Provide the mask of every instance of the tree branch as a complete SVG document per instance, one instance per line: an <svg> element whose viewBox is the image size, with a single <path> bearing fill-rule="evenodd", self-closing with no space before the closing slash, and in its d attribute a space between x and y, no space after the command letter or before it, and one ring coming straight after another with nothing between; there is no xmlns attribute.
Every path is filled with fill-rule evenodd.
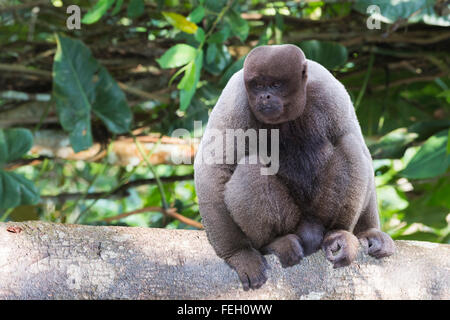
<svg viewBox="0 0 450 320"><path fill-rule="evenodd" d="M426 242L408 241L397 241L397 254L380 260L369 257L360 251L355 262L349 267L334 270L321 251L304 259L301 264L284 270L273 256L268 256L270 267L267 283L260 290L244 292L236 274L220 259L216 256L203 231L175 230L125 227L102 227L54 224L35 221L22 223L0 223L0 299L450 299L450 246Z"/></svg>
<svg viewBox="0 0 450 320"><path fill-rule="evenodd" d="M45 195L40 197L43 199L58 202L64 202L72 200L78 200L81 196L85 200L101 199L112 198L119 198L128 196L127 190L131 188L140 186L145 185L149 185L156 184L156 180L153 178L148 179L140 179L126 183L118 187L110 192L97 192L85 194L80 192L74 193L62 193L55 195ZM193 180L193 175L183 175L181 176L160 177L162 183L167 183L172 182Z"/></svg>
<svg viewBox="0 0 450 320"><path fill-rule="evenodd" d="M160 212L170 217L178 220L190 226L194 227L198 229L203 229L203 225L196 221L186 217L176 212L176 208L170 208L166 210L161 207L146 207L136 210L132 211L115 216L105 218L103 221L108 222L113 222L111 221L119 220L132 215L137 214L149 212Z"/></svg>

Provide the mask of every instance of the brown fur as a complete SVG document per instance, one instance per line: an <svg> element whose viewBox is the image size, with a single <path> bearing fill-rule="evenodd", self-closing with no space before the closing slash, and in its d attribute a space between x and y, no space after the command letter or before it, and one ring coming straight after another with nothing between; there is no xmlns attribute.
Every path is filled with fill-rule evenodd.
<svg viewBox="0 0 450 320"><path fill-rule="evenodd" d="M195 178L200 210L209 240L219 257L223 258L237 273L246 290L259 288L266 280L264 254L276 254L284 268L299 263L304 256L311 254L322 247L334 267L340 267L350 264L355 257L358 245L357 236L367 249L369 254L378 258L392 254L395 249L392 239L380 230L371 158L362 136L352 103L343 85L318 63L306 59L298 47L291 45L258 47L250 52L244 64L244 69L236 73L229 81L212 112L195 161ZM206 164L197 160L211 152L208 146L213 142L212 129L223 132L227 129L248 129L251 128L280 129L280 168L276 175L262 176L259 170L263 164ZM279 80L283 81L282 85L269 85ZM255 155L245 154L247 161ZM254 81L263 83L258 88Z"/></svg>

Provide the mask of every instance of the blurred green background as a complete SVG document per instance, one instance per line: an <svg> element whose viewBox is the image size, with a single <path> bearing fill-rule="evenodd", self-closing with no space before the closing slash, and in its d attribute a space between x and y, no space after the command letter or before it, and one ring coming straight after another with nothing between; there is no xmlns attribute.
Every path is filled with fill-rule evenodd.
<svg viewBox="0 0 450 320"><path fill-rule="evenodd" d="M450 243L450 159L449 2L437 0L398 1L390 0L323 1L129 0L41 1L0 0L0 221L46 220L51 222L195 229L201 227L191 165L176 165L169 159L173 153L192 160L202 130L194 131L193 120L201 120L205 126L210 111L230 76L242 67L246 54L257 45L291 43L300 46L308 58L323 64L346 86L352 98L365 138L373 157L382 228L395 239L411 239ZM168 138L175 128L187 128L194 140ZM68 12L70 4L80 7L80 29L68 29L76 24L76 8Z"/></svg>

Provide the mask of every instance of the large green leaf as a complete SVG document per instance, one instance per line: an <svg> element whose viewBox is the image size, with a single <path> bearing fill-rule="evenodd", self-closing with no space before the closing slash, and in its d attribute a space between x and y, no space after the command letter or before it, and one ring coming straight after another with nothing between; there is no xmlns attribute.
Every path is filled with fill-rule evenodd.
<svg viewBox="0 0 450 320"><path fill-rule="evenodd" d="M100 71L98 75L99 80L96 86L96 99L93 108L93 113L97 115L105 124L110 131L114 133L124 133L128 131L131 125L132 117L132 113L126 102L126 97L113 78L112 78L104 67L100 67Z"/></svg>
<svg viewBox="0 0 450 320"><path fill-rule="evenodd" d="M227 47L224 45L218 45L210 44L208 48L212 47L216 47L217 50L214 56L214 59L210 62L209 63L207 59L208 57L208 50L207 53L207 57L204 62L204 66L205 70L214 75L221 75L226 67L229 65L232 60L232 58L229 52Z"/></svg>
<svg viewBox="0 0 450 320"><path fill-rule="evenodd" d="M249 33L249 26L247 21L240 16L240 14L233 10L229 10L225 17L225 21L227 22L231 29L232 33L238 37L242 42L245 41Z"/></svg>
<svg viewBox="0 0 450 320"><path fill-rule="evenodd" d="M39 198L39 194L32 182L26 179L22 176L13 172L7 172L2 170L1 167L7 163L21 158L24 154L28 152L33 143L33 138L31 133L28 129L16 128L14 129L8 129L4 130L0 129L0 209L5 209L15 207L21 204L33 204L37 202Z"/></svg>
<svg viewBox="0 0 450 320"><path fill-rule="evenodd" d="M408 19L408 22L412 23L422 21L427 24L445 26L450 26L450 15L442 16L443 17L437 15L434 10L434 5L436 4L436 0L357 0L354 6L355 9L364 14L367 14L367 8L372 5L377 5L380 9L380 15L376 17L381 21L388 23L392 23L400 19Z"/></svg>
<svg viewBox="0 0 450 320"><path fill-rule="evenodd" d="M411 201L409 206L403 211L405 215L404 220L408 223L422 223L428 226L436 228L443 228L447 226L446 217L448 215L449 209L444 206L438 206L429 204L430 195L426 194Z"/></svg>
<svg viewBox="0 0 450 320"><path fill-rule="evenodd" d="M156 60L162 68L175 68L186 65L188 63L194 60L196 56L196 49L193 47L186 44L177 44L165 52L160 58Z"/></svg>
<svg viewBox="0 0 450 320"><path fill-rule="evenodd" d="M342 65L347 61L348 56L348 52L346 47L338 43L330 42L326 41L310 40L308 41L304 41L299 44L299 46L304 52L306 57L317 62L321 64L325 67L329 69L333 69Z"/></svg>
<svg viewBox="0 0 450 320"><path fill-rule="evenodd" d="M450 163L450 156L446 152L448 137L448 130L444 130L429 138L422 146L419 150L408 163L405 169L400 174L405 177L411 179L421 179L434 177L439 175L445 173Z"/></svg>
<svg viewBox="0 0 450 320"><path fill-rule="evenodd" d="M409 203L406 199L405 195L401 191L394 187L387 185L376 188L378 204L383 215L390 215L393 213L403 210L408 207Z"/></svg>
<svg viewBox="0 0 450 320"><path fill-rule="evenodd" d="M39 194L36 188L33 183L17 173L11 172L0 171L0 209L12 208L22 204L35 204L39 199Z"/></svg>
<svg viewBox="0 0 450 320"><path fill-rule="evenodd" d="M29 130L21 128L12 128L14 129L0 130L0 166L9 162L11 162L20 158L29 151L32 146L33 142L33 138L31 133Z"/></svg>
<svg viewBox="0 0 450 320"><path fill-rule="evenodd" d="M384 136L376 143L369 146L369 149L373 158L379 159L386 158L399 158L402 156L408 145L418 137L418 134L409 132L406 128L399 128L395 130L390 132Z"/></svg>
<svg viewBox="0 0 450 320"><path fill-rule="evenodd" d="M192 65L192 69L188 75L187 71L184 77L190 77L184 81L183 86L181 86L180 95L180 108L182 111L186 110L189 106L193 96L195 93L197 85L199 80L202 67L203 57L203 51L200 51L197 56L194 63ZM185 79L182 79L182 83L183 81Z"/></svg>
<svg viewBox="0 0 450 320"><path fill-rule="evenodd" d="M82 22L86 24L91 24L97 22L106 12L110 7L114 4L115 0L98 0L94 7L85 14L82 19Z"/></svg>
<svg viewBox="0 0 450 320"><path fill-rule="evenodd" d="M53 97L55 101L60 122L64 129L68 132L73 149L77 152L88 148L92 145L91 116L92 111L102 120L112 133L123 133L129 130L132 116L123 93L108 72L95 60L90 51L81 41L60 36L56 36L58 47L54 60L53 71Z"/></svg>
<svg viewBox="0 0 450 320"><path fill-rule="evenodd" d="M221 25L220 29L216 32L212 34L212 35L208 37L207 42L208 43L222 44L228 39L231 30L229 26L225 24L226 25Z"/></svg>
<svg viewBox="0 0 450 320"><path fill-rule="evenodd" d="M246 56L244 56L232 63L224 73L220 80L220 85L225 86L229 79L238 71L243 68L243 66Z"/></svg>
<svg viewBox="0 0 450 320"><path fill-rule="evenodd" d="M198 23L202 20L205 15L205 10L203 6L198 6L197 8L192 11L189 15L187 19L192 22L194 23Z"/></svg>

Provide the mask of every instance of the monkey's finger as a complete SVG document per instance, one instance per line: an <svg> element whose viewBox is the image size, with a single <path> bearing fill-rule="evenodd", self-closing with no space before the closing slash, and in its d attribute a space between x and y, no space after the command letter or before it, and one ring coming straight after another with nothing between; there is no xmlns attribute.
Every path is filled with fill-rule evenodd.
<svg viewBox="0 0 450 320"><path fill-rule="evenodd" d="M267 280L267 276L266 278L265 273L258 273L260 274L256 274L251 277L249 277L251 285L249 286L253 289L259 289Z"/></svg>
<svg viewBox="0 0 450 320"><path fill-rule="evenodd" d="M250 281L246 273L238 273L239 278L243 286L243 290L246 291L248 291L250 288Z"/></svg>

